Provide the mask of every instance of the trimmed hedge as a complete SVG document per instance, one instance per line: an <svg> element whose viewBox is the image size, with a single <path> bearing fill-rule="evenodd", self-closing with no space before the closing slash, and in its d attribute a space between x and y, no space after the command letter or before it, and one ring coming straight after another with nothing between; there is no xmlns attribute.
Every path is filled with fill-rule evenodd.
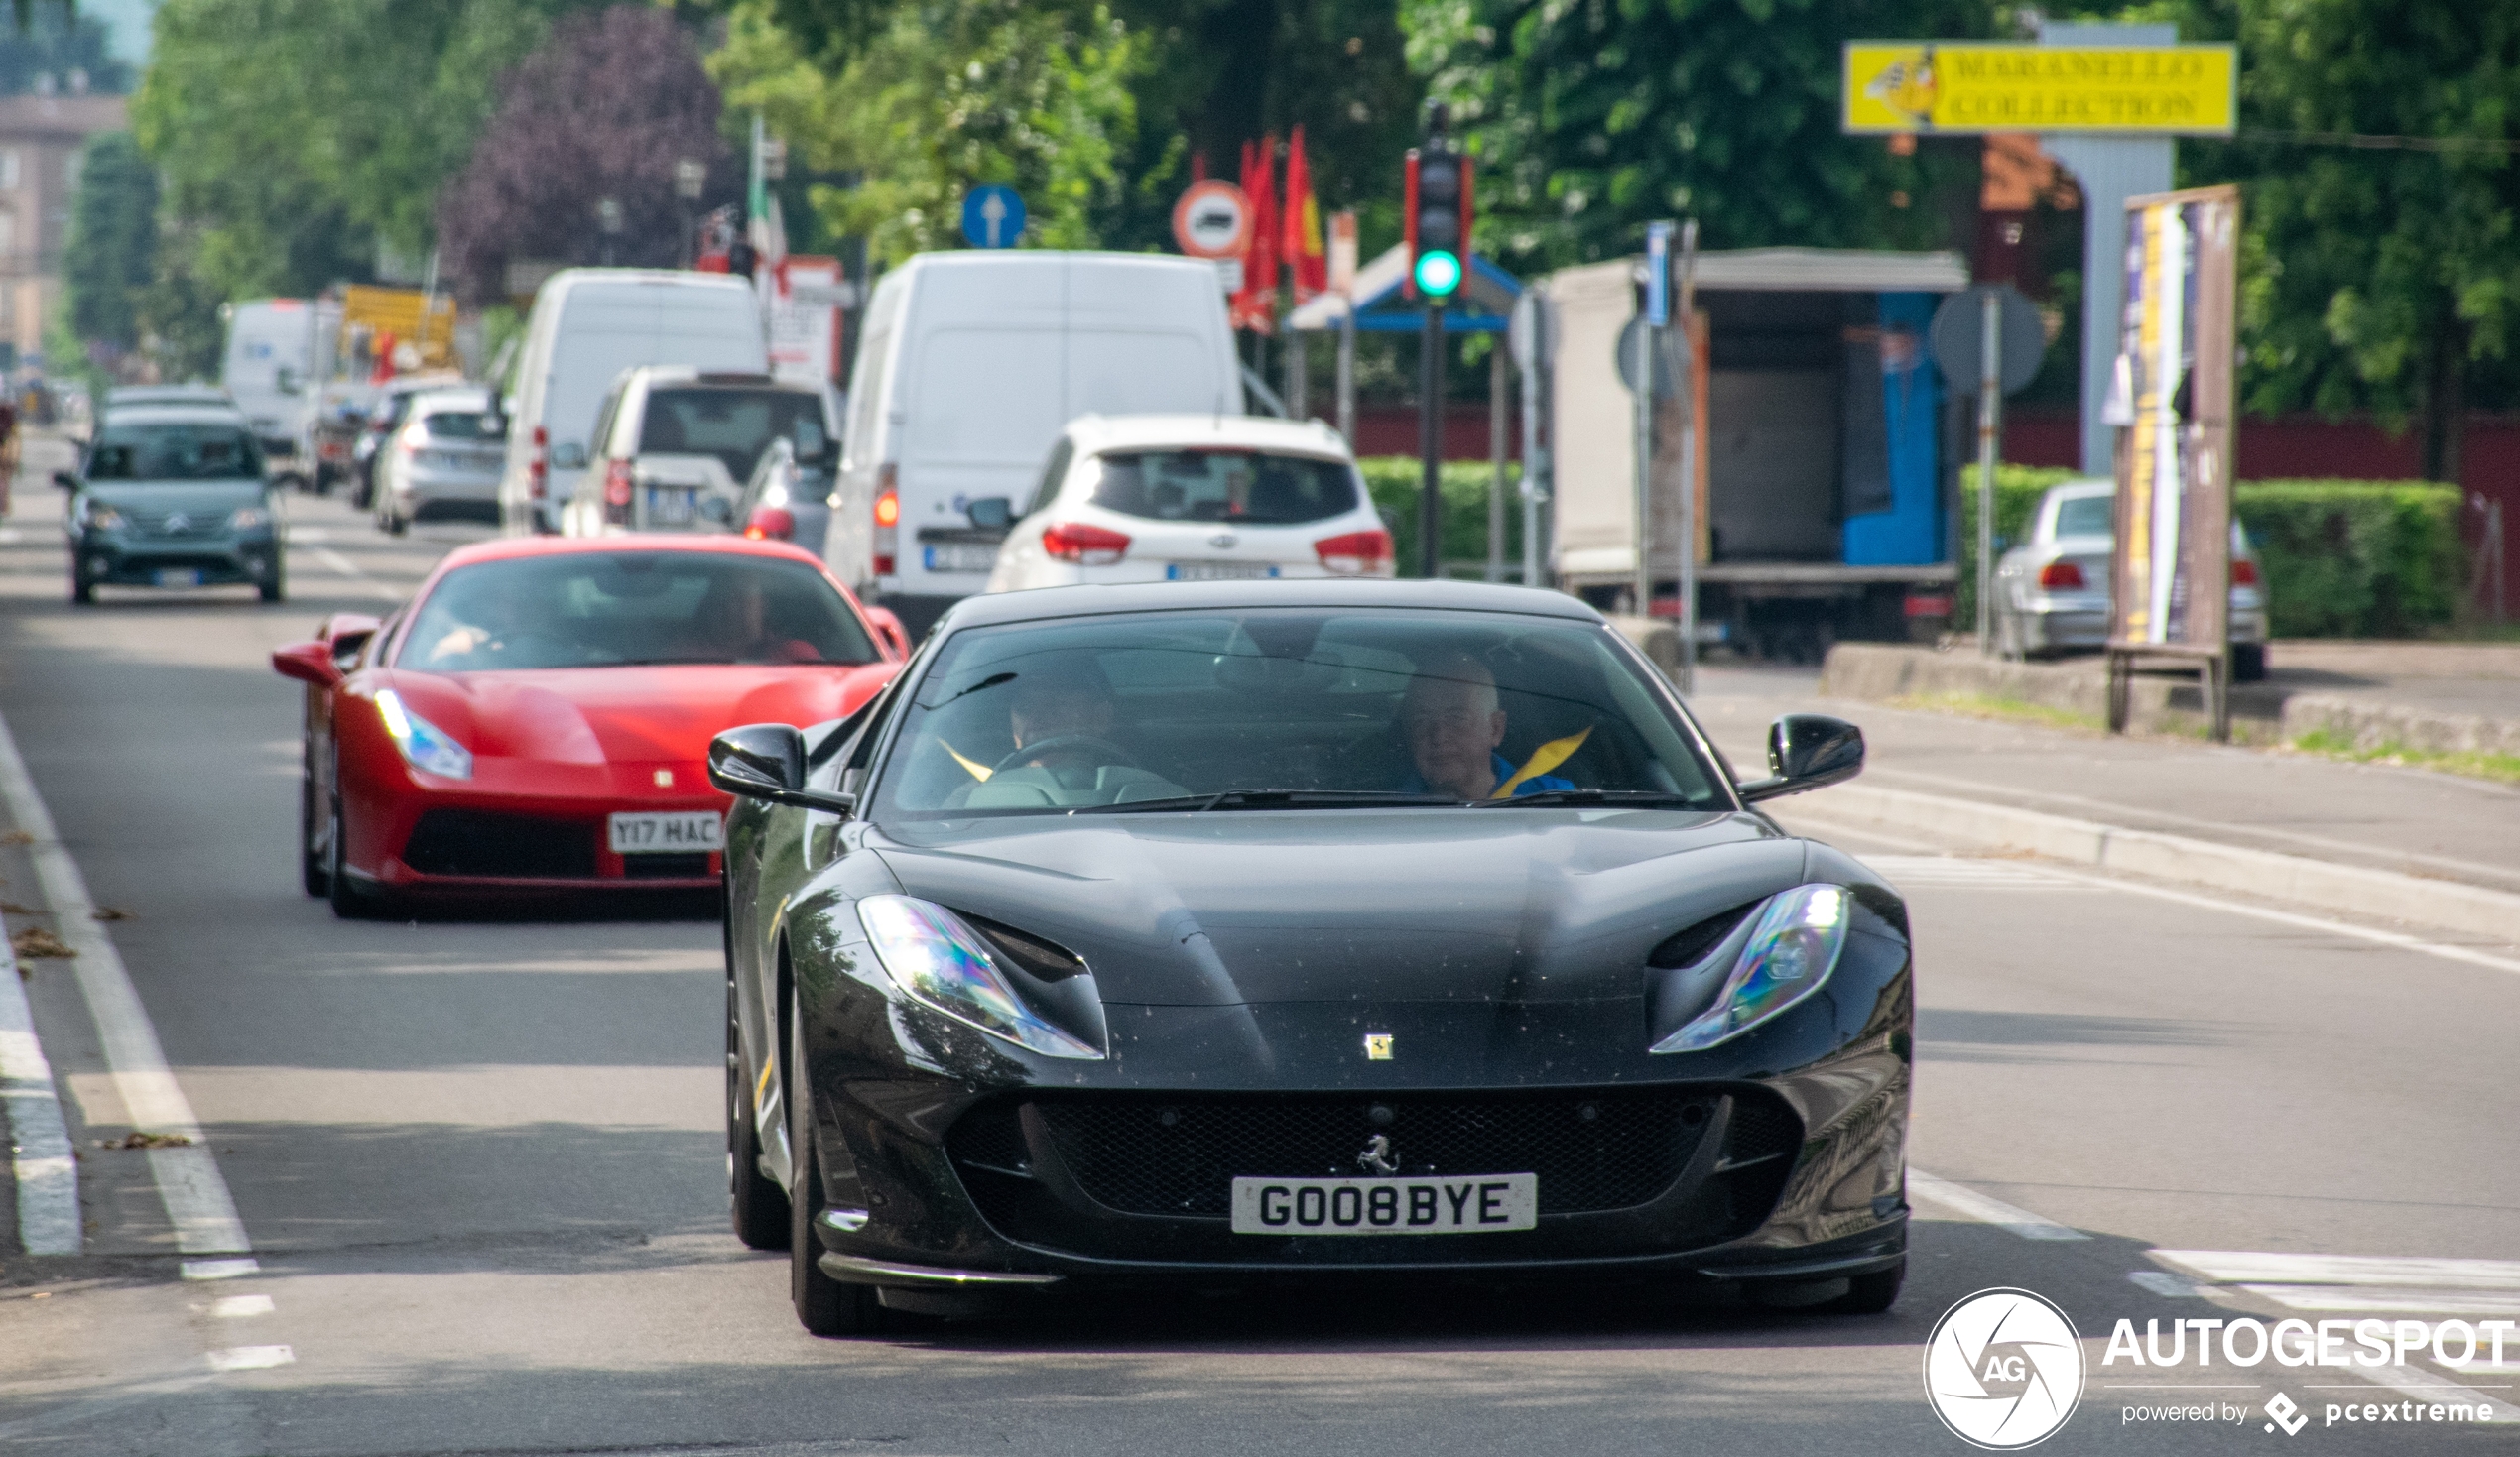
<svg viewBox="0 0 2520 1457"><path fill-rule="evenodd" d="M2237 482L2234 507L2265 567L2273 608L2272 632L2279 637L2404 637L2452 621L2468 575L2465 548L2457 528L2461 497L2456 487L2416 481L2273 480ZM1998 470L1996 516L1999 553L2025 538L2040 498L2049 487L2079 475L2071 470L2008 466ZM1977 492L1974 467L1965 473L1961 517L1961 574L1954 628L1973 627Z"/></svg>
<svg viewBox="0 0 2520 1457"><path fill-rule="evenodd" d="M1445 561L1485 561L1487 553L1488 497L1495 470L1488 462L1451 461L1442 466L1443 530L1440 554ZM1405 578L1419 575L1418 524L1422 463L1414 456L1362 457L1358 464L1375 506L1392 526L1399 574ZM1508 462L1505 559L1511 565L1520 565L1522 507L1516 488L1520 469Z"/></svg>

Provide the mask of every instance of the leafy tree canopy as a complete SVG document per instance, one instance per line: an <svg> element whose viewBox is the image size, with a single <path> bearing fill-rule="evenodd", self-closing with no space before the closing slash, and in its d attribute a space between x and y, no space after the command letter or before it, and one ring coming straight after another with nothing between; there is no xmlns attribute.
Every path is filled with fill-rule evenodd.
<svg viewBox="0 0 2520 1457"><path fill-rule="evenodd" d="M63 262L69 324L76 338L127 351L138 345L141 332L140 296L151 280L158 243L156 175L128 133L118 132L90 137L83 150L69 235Z"/></svg>

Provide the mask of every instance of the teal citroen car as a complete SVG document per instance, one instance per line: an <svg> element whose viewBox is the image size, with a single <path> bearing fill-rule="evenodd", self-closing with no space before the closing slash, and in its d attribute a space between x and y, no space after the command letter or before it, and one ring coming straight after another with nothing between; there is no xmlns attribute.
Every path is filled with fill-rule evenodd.
<svg viewBox="0 0 2520 1457"><path fill-rule="evenodd" d="M66 523L70 551L70 596L73 603L90 604L99 585L173 587L252 585L266 603L285 598L285 520L250 422L232 408L204 404L117 409L85 449L78 472L58 472L55 482L70 492Z"/></svg>

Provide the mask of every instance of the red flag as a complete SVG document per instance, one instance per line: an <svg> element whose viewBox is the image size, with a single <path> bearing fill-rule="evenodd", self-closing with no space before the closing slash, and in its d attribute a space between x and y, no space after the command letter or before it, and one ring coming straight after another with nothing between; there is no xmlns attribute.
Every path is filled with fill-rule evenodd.
<svg viewBox="0 0 2520 1457"><path fill-rule="evenodd" d="M1257 145L1246 144L1242 186L1254 210L1252 240L1244 261L1244 288L1236 297L1232 319L1236 326L1264 333L1273 331L1278 296L1279 224L1275 202L1275 138L1270 136Z"/></svg>
<svg viewBox="0 0 2520 1457"><path fill-rule="evenodd" d="M1287 165L1283 252L1293 271L1294 297L1298 304L1327 289L1327 261L1319 207L1311 180L1302 124L1293 130Z"/></svg>

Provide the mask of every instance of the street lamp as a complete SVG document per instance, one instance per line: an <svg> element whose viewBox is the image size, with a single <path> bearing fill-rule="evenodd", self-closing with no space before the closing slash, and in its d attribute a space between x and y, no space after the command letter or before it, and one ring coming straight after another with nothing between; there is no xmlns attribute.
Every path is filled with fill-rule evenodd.
<svg viewBox="0 0 2520 1457"><path fill-rule="evenodd" d="M625 215L622 203L615 197L604 197L597 202L596 209L599 230L603 236L601 259L603 266L610 267L617 265L617 241L624 229Z"/></svg>
<svg viewBox="0 0 2520 1457"><path fill-rule="evenodd" d="M704 194L707 172L705 161L685 157L677 162L674 169L675 192L682 205L683 258L685 268L693 267L696 260L694 229L695 206Z"/></svg>

